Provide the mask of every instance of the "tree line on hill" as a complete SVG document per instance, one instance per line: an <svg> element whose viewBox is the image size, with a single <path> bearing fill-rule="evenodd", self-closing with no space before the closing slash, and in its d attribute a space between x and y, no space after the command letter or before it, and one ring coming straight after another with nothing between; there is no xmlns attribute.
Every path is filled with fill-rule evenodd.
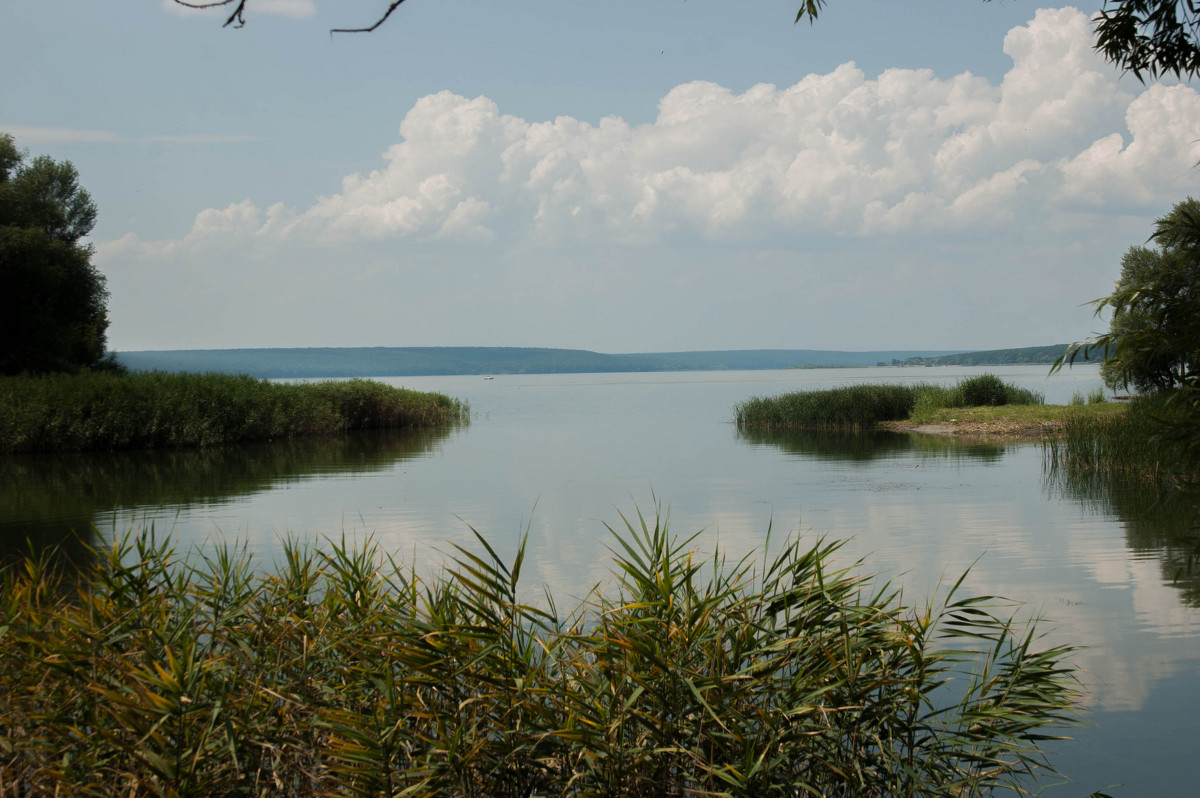
<svg viewBox="0 0 1200 798"><path fill-rule="evenodd" d="M955 354L932 357L915 356L901 359L896 358L891 361L891 366L995 366L999 365L1054 364L1068 349L1068 344L1055 344L1057 345L964 352ZM1086 353L1077 358L1077 362L1090 362L1100 359L1091 353Z"/></svg>
<svg viewBox="0 0 1200 798"><path fill-rule="evenodd" d="M392 376L585 373L752 370L873 366L896 358L929 357L948 354L944 351L921 350L852 352L825 350L743 350L610 354L570 349L502 347L362 347L354 348L301 348L117 352L117 360L130 371L170 371L244 373L266 378L331 378L357 376Z"/></svg>

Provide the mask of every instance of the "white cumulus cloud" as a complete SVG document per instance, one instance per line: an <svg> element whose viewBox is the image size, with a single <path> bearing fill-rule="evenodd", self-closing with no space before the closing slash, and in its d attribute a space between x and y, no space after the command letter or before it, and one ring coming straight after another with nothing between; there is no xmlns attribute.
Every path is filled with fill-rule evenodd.
<svg viewBox="0 0 1200 798"><path fill-rule="evenodd" d="M660 339L696 340L735 307L745 314L737 333L758 340L788 340L797 330L793 310L806 307L812 330L837 329L837 302L852 295L856 312L938 336L925 305L938 302L944 328L990 325L1011 345L1086 337L1091 316L1079 303L1102 292L1132 229L1143 236L1151 220L1200 186L1200 94L1190 87L1127 83L1093 51L1091 22L1075 8L1042 10L1004 39L1013 66L998 83L966 72L943 77L923 69L890 69L872 77L851 62L785 86L758 84L740 92L705 80L678 85L661 98L655 119L635 126L614 115L591 122L567 116L532 121L505 112L494 100L442 91L421 98L407 110L377 169L344 176L339 189L302 208L240 200L198 212L189 231L173 241L146 241L133 234L98 246L98 257L136 291L160 278L142 267L171 260L199 286L239 283L247 300L283 284L270 300L306 302L313 311L336 295L353 304L403 301L414 329L431 306L454 305L482 325L499 291L514 291L529 300L488 329L509 329L510 339L544 344L561 324L612 325L631 295L672 295L695 312L677 331L661 321ZM399 318L381 303L376 316ZM771 279L743 280L744 269Z"/></svg>
<svg viewBox="0 0 1200 798"><path fill-rule="evenodd" d="M871 80L852 63L782 88L761 83L739 94L715 83L693 82L678 86L661 99L655 121L634 127L613 116L592 124L568 117L532 122L505 113L487 97L466 98L445 91L422 98L407 112L399 128L401 140L387 149L381 169L344 178L341 190L273 225L272 234L335 240L406 238L490 240L660 242L678 235L714 240L767 241L774 237L875 236L1003 227L1020 221L1034 226L1065 199L1101 212L1107 204L1163 205L1195 181L1190 166L1200 158L1200 96L1191 87L1154 85L1132 95L1092 49L1090 22L1079 10L1040 10L1029 24L1010 31L1004 45L1014 64L998 86L966 72L943 80L926 70L888 70ZM222 210L203 210L185 241L266 232L264 214L241 203Z"/></svg>

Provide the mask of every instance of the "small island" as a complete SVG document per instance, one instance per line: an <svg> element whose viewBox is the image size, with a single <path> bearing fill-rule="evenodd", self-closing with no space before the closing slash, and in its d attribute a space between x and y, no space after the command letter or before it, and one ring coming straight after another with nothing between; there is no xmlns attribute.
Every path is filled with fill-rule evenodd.
<svg viewBox="0 0 1200 798"><path fill-rule="evenodd" d="M988 408L992 413L987 424L979 424L980 429L1040 427L1060 414L1048 410L1040 393L1005 382L994 374L986 373L961 380L953 386L929 383L905 384L881 383L854 385L825 390L791 392L773 397L754 397L737 405L734 416L739 427L757 429L869 430L887 426L892 429L915 430L932 425L938 433L954 428L960 416L966 418L965 409ZM1093 398L1093 404L1102 404L1105 398L1101 392ZM1015 408L1020 408L1021 421L1014 424ZM1078 396L1080 406L1087 400Z"/></svg>

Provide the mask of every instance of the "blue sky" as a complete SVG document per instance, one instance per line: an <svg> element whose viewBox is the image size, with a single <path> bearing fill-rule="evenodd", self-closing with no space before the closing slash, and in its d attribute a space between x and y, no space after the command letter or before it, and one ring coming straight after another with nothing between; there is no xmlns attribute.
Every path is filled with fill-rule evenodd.
<svg viewBox="0 0 1200 798"><path fill-rule="evenodd" d="M794 3L675 0L629 2L409 0L375 34L329 36L329 28L371 22L384 0L251 0L245 29L220 29L221 12L190 12L163 0L58 0L0 6L0 126L32 153L73 160L101 209L92 240L111 291L109 344L118 349L302 346L504 345L573 347L612 352L752 348L984 348L1046 344L1084 338L1102 325L1082 303L1109 291L1125 248L1145 240L1153 220L1199 186L1200 96L1191 85L1143 84L1120 76L1092 52L1088 16L1099 4L1041 8L1028 1L835 2L816 25L793 25Z"/></svg>

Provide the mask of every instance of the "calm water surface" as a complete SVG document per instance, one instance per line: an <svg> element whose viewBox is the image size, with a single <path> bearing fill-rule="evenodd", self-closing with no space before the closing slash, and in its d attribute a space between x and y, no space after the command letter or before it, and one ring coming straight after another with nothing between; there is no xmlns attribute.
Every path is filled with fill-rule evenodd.
<svg viewBox="0 0 1200 798"><path fill-rule="evenodd" d="M1053 750L1053 759L1075 783L1047 790L1050 795L1074 796L1121 783L1114 795L1196 796L1192 759L1200 733L1200 583L1185 566L1195 546L1182 513L1157 509L1139 492L1047 480L1039 444L971 444L911 435L836 436L740 434L731 422L734 404L751 396L869 381L953 381L982 369L876 369L752 372L396 378L389 383L466 398L473 408L470 426L436 433L359 435L344 440L230 447L214 451L0 458L0 535L54 539L64 526L96 526L103 535L147 524L173 532L184 547L224 539L246 540L264 564L276 557L281 537L372 537L388 550L425 566L442 562L449 541L470 545L472 526L508 555L527 529L529 544L524 576L532 591L547 583L561 607L607 576L608 530L626 514L663 512L680 535L705 530L695 545L741 555L762 546L766 533L847 538L842 558L904 584L906 601L919 602L969 567L966 589L1022 601L1025 614L1046 616L1050 640L1085 646L1076 658L1088 689L1087 725ZM1045 366L987 369L1062 403L1101 384L1094 366L1047 379Z"/></svg>

